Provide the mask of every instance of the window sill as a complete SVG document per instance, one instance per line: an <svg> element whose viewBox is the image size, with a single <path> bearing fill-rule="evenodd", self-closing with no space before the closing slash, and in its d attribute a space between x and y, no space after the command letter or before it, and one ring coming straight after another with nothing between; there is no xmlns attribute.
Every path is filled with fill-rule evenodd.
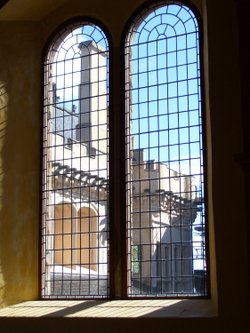
<svg viewBox="0 0 250 333"><path fill-rule="evenodd" d="M216 312L213 306L213 302L210 300L178 300L124 300L106 301L102 300L70 301L29 301L15 305L0 309L0 321L3 317L8 318L12 317L21 318L23 317L28 318L50 317L65 318L197 318L206 318L216 316Z"/></svg>

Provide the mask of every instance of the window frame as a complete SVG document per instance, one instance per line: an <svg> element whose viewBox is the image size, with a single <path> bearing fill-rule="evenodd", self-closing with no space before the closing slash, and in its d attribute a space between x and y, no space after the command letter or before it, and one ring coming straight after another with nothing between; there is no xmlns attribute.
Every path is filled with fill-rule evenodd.
<svg viewBox="0 0 250 333"><path fill-rule="evenodd" d="M124 101L125 101L126 67L126 59L125 50L126 40L131 27L132 27L134 22L141 16L142 17L151 11L149 9L158 8L162 4L174 4L186 6L192 11L195 16L198 25L200 65L200 83L201 105L202 127L203 157L204 197L205 214L204 218L205 222L204 228L205 228L206 269L207 277L206 285L207 291L207 295L203 296L185 296L179 297L173 296L161 297L161 296L154 298L158 299L207 299L211 298L211 285L210 268L209 245L209 232L208 205L209 207L208 196L207 179L208 175L207 152L207 133L205 93L205 80L204 57L204 42L203 19L198 9L192 1L188 0L154 0L153 2L147 0L139 6L132 14L125 24L120 43L121 51L121 63L122 81L121 88L122 92L121 101L121 108L123 116L123 120L124 126L121 126L121 131L123 135L122 140L124 150L122 151L123 155L124 163L123 167L124 171L122 175L124 187L122 192L126 192L126 170L126 156L125 139L126 133L125 129L126 109ZM127 299L138 299L138 297L128 297L127 294L127 257L123 247L122 256L122 270L123 284L121 288L122 292L122 298ZM121 223L121 231L123 239L127 239L126 218L124 218ZM125 207L122 217L126 217L126 193L123 193L122 198L123 209ZM140 296L139 299L154 299L152 298ZM125 247L126 250L127 243Z"/></svg>
<svg viewBox="0 0 250 333"><path fill-rule="evenodd" d="M42 64L43 64L50 45L57 33L62 32L63 28L67 33L67 28L71 24L83 21L95 24L102 29L107 39L109 47L109 123L109 159L113 162L109 164L109 206L110 228L109 234L110 243L109 245L110 251L109 255L110 261L109 265L110 295L108 299L138 299L138 297L128 297L127 292L127 257L126 202L126 171L125 160L126 156L125 149L125 69L125 43L129 29L136 18L146 12L151 8L158 6L162 3L166 5L166 1L158 0L154 1L146 1L134 11L125 24L120 40L120 45L114 48L112 36L112 29L109 30L103 23L94 17L90 16L77 16L65 21L56 28L48 39L43 51ZM204 178L205 210L205 228L206 235L205 240L207 252L206 254L207 270L207 296L173 297L174 299L189 298L194 299L205 298L210 298L210 276L208 226L209 222L208 217L207 169L206 132L206 118L204 78L203 29L202 18L198 10L192 2L184 0L185 1L169 1L170 4L174 3L188 6L195 16L197 20L199 28L200 62L200 73L202 113L203 141ZM40 265L40 292L42 284L42 265ZM41 241L42 218L40 218L40 243ZM149 297L140 297L140 299L149 299ZM162 298L167 299L173 298L170 296ZM44 80L42 80L42 89L44 85ZM40 245L40 258L41 256L41 243ZM153 297L150 299L159 299ZM85 297L82 299L89 299Z"/></svg>
<svg viewBox="0 0 250 333"><path fill-rule="evenodd" d="M105 25L99 20L90 16L81 15L65 20L62 24L58 25L50 35L43 49L42 60L42 72L43 74L41 84L41 97L42 95L41 104L41 129L42 135L40 148L42 153L41 164L40 189L41 192L40 197L40 215L39 254L40 259L39 272L39 291L40 299L51 300L92 300L97 299L104 300L111 299L111 297L94 297L90 296L76 297L44 297L42 294L43 284L43 280L42 276L43 272L43 268L42 237L43 237L42 230L44 222L43 219L43 188L42 190L43 183L44 171L46 168L44 161L44 150L43 146L44 138L44 128L48 122L45 120L44 113L44 100L46 96L44 87L46 86L45 79L45 66L49 53L53 52L50 47L56 42L56 44L60 45L60 39L56 39L57 35L64 36L66 37L73 29L85 24L92 24L102 30L108 43L109 55L109 64L107 80L109 83L109 91L107 95L109 102L108 104L109 108L109 113L107 117L108 121L106 125L110 126L110 110L111 98L110 87L112 86L111 79L111 62L113 57L111 55L113 48L112 39L111 35ZM111 287L112 283L111 279L112 261L111 259L108 265L109 271L109 295L111 295ZM112 252L111 247L111 232L109 232L109 259ZM107 208L107 215L110 216L110 195L107 200L109 204ZM108 161L109 169L109 183L111 177L110 168L111 164ZM111 217L110 219L109 226L110 230L112 229L111 224ZM108 140L110 145L110 134ZM110 150L108 156L110 159Z"/></svg>

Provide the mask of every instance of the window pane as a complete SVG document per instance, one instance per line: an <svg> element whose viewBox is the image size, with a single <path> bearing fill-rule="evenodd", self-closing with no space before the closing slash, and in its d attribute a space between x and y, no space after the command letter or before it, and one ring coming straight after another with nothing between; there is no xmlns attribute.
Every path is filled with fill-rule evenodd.
<svg viewBox="0 0 250 333"><path fill-rule="evenodd" d="M104 33L98 26L84 22L69 26L55 37L49 48L44 68L44 116L43 149L43 214L42 237L42 297L47 298L107 297L109 293L109 283L108 250L109 246L108 223L108 121L108 44Z"/></svg>
<svg viewBox="0 0 250 333"><path fill-rule="evenodd" d="M201 109L198 24L195 15L188 7L162 1L160 5L152 7L144 16L140 16L135 20L126 40L126 51L128 67L126 71L126 90L127 155L127 195L128 295L134 297L149 296L203 296L207 295L206 280L205 218Z"/></svg>

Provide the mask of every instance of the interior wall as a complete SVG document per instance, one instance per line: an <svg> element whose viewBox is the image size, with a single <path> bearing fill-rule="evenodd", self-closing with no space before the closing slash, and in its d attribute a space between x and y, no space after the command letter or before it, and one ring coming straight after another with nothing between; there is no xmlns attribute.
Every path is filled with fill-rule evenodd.
<svg viewBox="0 0 250 333"><path fill-rule="evenodd" d="M39 299L39 244L41 145L42 56L45 45L54 30L66 20L76 16L96 17L112 32L113 53L119 57L120 37L128 18L143 1L139 0L116 1L112 0L94 0L90 1L70 0L40 19L35 21L0 21L0 202L0 303L1 307L27 300ZM204 25L204 42L205 54L204 62L206 106L208 177L210 240L210 263L212 296L218 307L219 316L214 323L231 329L238 327L237 321L241 327L246 327L248 306L247 298L249 294L247 270L248 261L247 256L246 221L243 172L235 161L235 155L243 151L242 130L237 21L235 2L231 0L196 0L202 13ZM113 105L116 112L120 107L120 92L114 86L113 95ZM112 64L118 79L120 64L118 60ZM207 331L207 327L201 326L203 331Z"/></svg>
<svg viewBox="0 0 250 333"><path fill-rule="evenodd" d="M0 108L0 126L1 130L0 141L0 264L0 305L3 306L24 300L37 298L39 279L34 278L38 273L38 262L39 248L38 244L39 224L40 144L40 107L41 43L39 35L40 27L32 23L15 22L7 24L0 22L0 31L1 48L0 55L0 83L1 87Z"/></svg>

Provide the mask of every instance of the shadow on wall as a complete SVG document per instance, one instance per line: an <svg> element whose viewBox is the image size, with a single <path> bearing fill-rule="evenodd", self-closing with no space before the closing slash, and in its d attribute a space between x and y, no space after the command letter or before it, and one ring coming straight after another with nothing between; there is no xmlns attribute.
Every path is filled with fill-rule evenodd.
<svg viewBox="0 0 250 333"><path fill-rule="evenodd" d="M4 235L3 224L4 222L2 217L3 203L3 188L4 172L2 152L3 152L4 142L7 124L8 97L7 91L6 90L6 86L4 82L0 81L0 235ZM2 263L2 257L4 253L3 249L0 244L0 307L4 306L4 296L6 283L5 283L3 270Z"/></svg>

